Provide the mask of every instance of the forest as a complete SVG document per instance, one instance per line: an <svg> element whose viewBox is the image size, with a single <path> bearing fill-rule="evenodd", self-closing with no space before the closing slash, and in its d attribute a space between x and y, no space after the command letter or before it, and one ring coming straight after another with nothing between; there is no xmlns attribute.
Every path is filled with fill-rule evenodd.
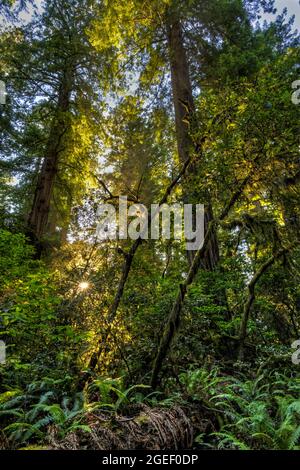
<svg viewBox="0 0 300 470"><path fill-rule="evenodd" d="M299 35L295 18L289 10L290 1L254 0L0 0L0 450L196 450L300 450L300 74Z"/></svg>

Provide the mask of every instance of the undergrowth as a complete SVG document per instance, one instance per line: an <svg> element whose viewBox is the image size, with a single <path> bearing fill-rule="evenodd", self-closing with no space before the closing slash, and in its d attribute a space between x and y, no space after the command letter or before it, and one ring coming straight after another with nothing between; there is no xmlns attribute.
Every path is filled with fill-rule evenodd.
<svg viewBox="0 0 300 470"><path fill-rule="evenodd" d="M195 435L194 446L198 448L233 449L261 449L300 450L300 379L290 374L288 370L279 373L275 370L265 371L257 376L247 377L241 373L236 377L224 373L216 366L210 370L204 368L194 369L181 373L179 377L179 386L174 392L174 383L170 384L173 392L168 394L168 384L164 392L151 392L147 386L140 384L125 388L121 379L96 378L84 392L76 393L70 396L61 391L64 387L68 377L63 380L45 379L32 383L24 390L17 389L8 390L0 395L0 417L2 424L2 432L12 448L26 448L34 445L47 446L49 431L55 429L56 438L61 441L68 435L80 432L90 434L89 418L100 412L109 418L131 415L134 405L142 403L158 411L181 405L184 409L197 410L198 418L209 423L204 432Z"/></svg>

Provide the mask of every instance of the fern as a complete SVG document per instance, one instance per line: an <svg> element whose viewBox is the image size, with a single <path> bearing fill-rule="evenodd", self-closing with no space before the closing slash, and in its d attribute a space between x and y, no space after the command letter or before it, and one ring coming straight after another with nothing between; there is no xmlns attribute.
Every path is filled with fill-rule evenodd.
<svg viewBox="0 0 300 470"><path fill-rule="evenodd" d="M299 379L290 377L276 371L265 371L253 380L242 378L225 377L216 369L210 372L201 369L180 375L181 382L186 388L186 392L194 399L200 400L215 417L220 426L219 432L211 433L208 439L211 443L202 443L211 447L239 449L298 449L300 442L300 402L299 398L300 384Z"/></svg>

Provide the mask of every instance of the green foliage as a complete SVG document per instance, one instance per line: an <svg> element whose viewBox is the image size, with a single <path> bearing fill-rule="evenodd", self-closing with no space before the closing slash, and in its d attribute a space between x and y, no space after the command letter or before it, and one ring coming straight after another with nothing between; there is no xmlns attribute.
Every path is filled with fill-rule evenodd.
<svg viewBox="0 0 300 470"><path fill-rule="evenodd" d="M131 386L126 389L121 379L109 379L99 378L94 380L85 392L78 392L69 396L69 385L73 378L68 376L63 379L54 379L47 377L35 382L30 383L25 390L17 389L8 391L0 394L0 419L3 423L3 431L10 441L13 447L26 444L28 450L30 443L38 442L42 443L46 441L50 428L54 429L57 439L63 439L67 434L78 431L91 432L86 420L89 414L101 411L114 415L123 411L130 405L144 402L148 399L141 391L149 389L146 385L140 384ZM90 401L89 397L93 397L94 401Z"/></svg>
<svg viewBox="0 0 300 470"><path fill-rule="evenodd" d="M0 233L0 288L3 289L8 282L14 280L30 270L34 265L32 258L34 251L33 247L26 242L26 237L22 234L13 234L6 230L1 229Z"/></svg>
<svg viewBox="0 0 300 470"><path fill-rule="evenodd" d="M299 107L291 104L292 82L299 79L299 41L285 13L270 24L257 23L260 7L272 14L273 0L153 0L147 3L134 0L45 0L42 10L23 24L17 21L20 10L35 2L4 0L0 4L8 23L0 33L0 79L6 81L7 101L0 109L0 338L6 345L6 363L0 365L0 425L12 448L46 446L53 431L60 440L70 433L88 432L93 413L111 417L111 422L135 409L184 406L193 421L203 420L206 427L194 441L202 448L237 449L299 449L300 419L298 365L291 369L291 343L300 336L299 248L300 219L299 202ZM132 257L132 240L95 241L98 202L117 204L117 195L128 195L128 205L156 203L164 193L168 203L202 203L210 207L216 239L210 239L203 257L209 262L211 253L218 262L216 267L201 261L199 269L190 270L184 240L144 240ZM27 223L38 191L42 205L46 193L50 208L44 211L37 202L36 212L44 223L41 240L27 239ZM147 386L159 344L166 344L160 366L161 389L153 391ZM285 247L287 252L271 264L250 293L252 281L264 262ZM244 351L247 361L236 361L241 341L242 317L246 324ZM183 162L182 153L194 158L186 173L176 180ZM168 344L161 341L166 325L170 326ZM193 104L177 98L189 96ZM180 313L168 323L172 311ZM278 370L270 370L278 358ZM109 312L118 301L113 317ZM227 207L227 218L221 217Z"/></svg>
<svg viewBox="0 0 300 470"><path fill-rule="evenodd" d="M59 295L56 285L58 281L57 274L49 271L42 262L33 259L33 247L26 242L24 235L12 234L6 231L0 231L1 267L1 288L0 295L1 319L0 336L6 342L7 356L7 362L3 370L4 382L13 380L13 383L23 384L25 370L33 380L48 369L52 369L55 374L55 363L61 371L71 358L70 354L64 355L67 345L72 348L72 343L77 342L76 334L70 325L61 324L58 314L62 299Z"/></svg>
<svg viewBox="0 0 300 470"><path fill-rule="evenodd" d="M13 445L21 444L29 442L33 440L43 441L46 437L47 431L50 425L55 426L58 436L62 437L69 432L81 429L85 431L89 431L88 425L81 424L86 410L84 404L84 399L82 393L77 393L72 399L65 394L61 399L61 403L55 402L61 395L61 389L69 379L61 380L53 380L46 378L41 381L30 384L25 391L17 390L3 393L0 397L0 418L9 422L13 417L13 421L5 425L3 431L12 442Z"/></svg>
<svg viewBox="0 0 300 470"><path fill-rule="evenodd" d="M216 368L209 371L202 369L197 369L181 374L180 379L188 398L199 402L206 410L210 410L211 416L217 419L219 431L213 432L208 436L198 436L196 442L201 445L223 449L265 449L296 450L300 449L300 403L299 399L300 381L296 376L286 374L275 371L267 371L263 374L249 379L245 375L238 378L222 373Z"/></svg>
<svg viewBox="0 0 300 470"><path fill-rule="evenodd" d="M132 403L138 403L146 399L143 394L138 392L138 390L146 390L150 388L149 386L141 384L132 385L126 389L122 380L120 379L105 379L101 378L93 380L88 389L88 393L94 394L96 390L100 400L97 403L97 408L103 409L107 408L113 412L116 413L125 408Z"/></svg>

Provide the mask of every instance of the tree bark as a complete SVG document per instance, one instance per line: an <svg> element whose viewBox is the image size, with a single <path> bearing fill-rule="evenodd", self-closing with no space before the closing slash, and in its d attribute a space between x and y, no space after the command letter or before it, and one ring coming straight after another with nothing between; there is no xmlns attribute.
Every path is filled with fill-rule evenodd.
<svg viewBox="0 0 300 470"><path fill-rule="evenodd" d="M116 317L117 311L123 295L124 290L131 268L134 257L139 247L142 242L142 238L138 238L132 245L128 253L123 253L125 260L122 269L122 273L114 299L108 313L108 320L109 326L104 338L102 336L97 343L95 352L91 356L87 369L80 379L78 384L79 388L83 388L91 375L96 368L110 332L112 323ZM192 158L190 155L182 166L180 171L167 188L158 205L160 206L166 203L169 196L182 178L186 173L189 166L192 162ZM149 226L151 226L151 215L149 214L150 219L149 222Z"/></svg>
<svg viewBox="0 0 300 470"><path fill-rule="evenodd" d="M37 246L40 246L41 241L46 233L50 209L51 199L56 175L58 168L59 155L63 149L63 137L68 128L68 119L66 115L70 106L70 97L73 85L73 72L72 67L66 66L59 89L57 106L55 114L53 118L41 169L38 178L31 209L28 219L28 229L30 237Z"/></svg>
<svg viewBox="0 0 300 470"><path fill-rule="evenodd" d="M205 255L206 251L211 239L212 234L215 231L217 224L224 220L243 192L250 180L254 167L240 184L236 191L232 195L226 206L224 208L218 220L219 221L211 221L206 232L203 245L196 253L186 279L184 283L180 285L177 297L174 303L167 321L154 362L151 379L151 386L154 390L157 387L159 379L159 375L163 362L166 357L173 338L179 327L182 308L189 286L193 283L201 264L202 259ZM258 157L254 160L257 161Z"/></svg>
<svg viewBox="0 0 300 470"><path fill-rule="evenodd" d="M183 164L188 159L190 154L195 151L195 144L191 137L191 132L195 123L195 108L190 77L188 60L184 44L181 24L179 18L167 26L171 76L173 100L175 115L175 124L177 144L179 159ZM183 203L199 203L199 195L196 190L190 189L197 184L192 180L197 174L197 167L199 163L195 161L190 167L182 184L183 198ZM219 250L216 232L213 230L200 266L208 270L214 270L219 260ZM206 194L205 214L205 231L207 231L209 224L213 219L213 213L208 194ZM197 251L187 251L187 257L190 267Z"/></svg>

